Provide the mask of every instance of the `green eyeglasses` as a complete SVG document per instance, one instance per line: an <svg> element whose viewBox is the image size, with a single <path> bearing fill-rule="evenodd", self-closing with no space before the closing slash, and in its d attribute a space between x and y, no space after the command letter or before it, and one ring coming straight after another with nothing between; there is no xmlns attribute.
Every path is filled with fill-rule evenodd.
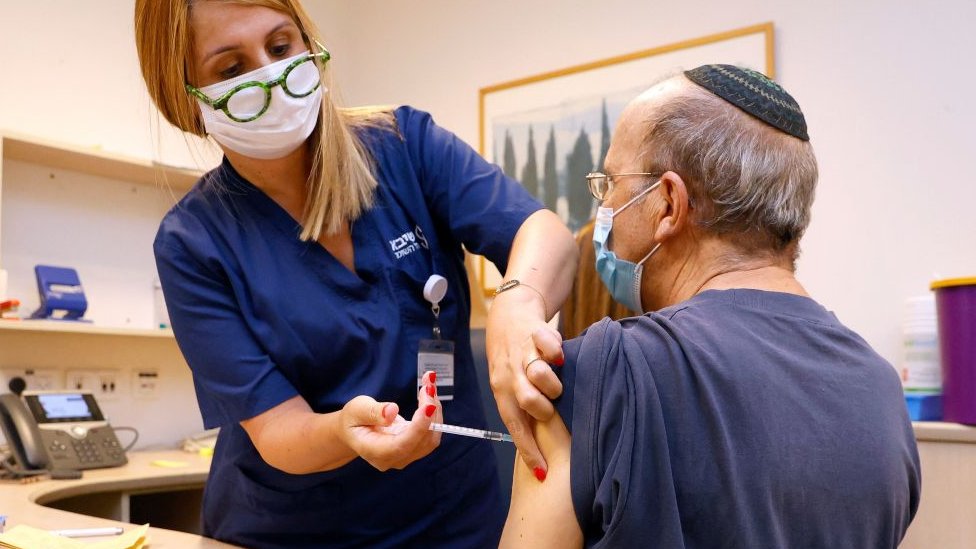
<svg viewBox="0 0 976 549"><path fill-rule="evenodd" d="M263 115L269 109L273 88L280 85L287 95L294 98L306 97L315 91L321 84L319 70L312 61L317 60L323 65L331 59L330 53L319 44L321 51L295 60L287 66L281 75L267 82L250 81L239 84L216 99L212 99L198 89L189 84L185 84L186 91L216 110L221 110L232 120L243 123L252 121Z"/></svg>

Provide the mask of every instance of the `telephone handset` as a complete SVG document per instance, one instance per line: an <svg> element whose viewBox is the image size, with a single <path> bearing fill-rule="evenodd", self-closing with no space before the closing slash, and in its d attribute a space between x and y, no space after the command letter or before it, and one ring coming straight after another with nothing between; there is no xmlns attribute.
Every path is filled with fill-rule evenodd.
<svg viewBox="0 0 976 549"><path fill-rule="evenodd" d="M0 425L15 460L20 467L26 470L47 469L49 464L48 458L44 450L39 428L19 396L11 393L0 394Z"/></svg>
<svg viewBox="0 0 976 549"><path fill-rule="evenodd" d="M105 419L92 394L72 391L25 391L21 398L13 394L0 395L0 424L14 457L21 469L78 470L117 466L127 463L127 458L112 428Z"/></svg>

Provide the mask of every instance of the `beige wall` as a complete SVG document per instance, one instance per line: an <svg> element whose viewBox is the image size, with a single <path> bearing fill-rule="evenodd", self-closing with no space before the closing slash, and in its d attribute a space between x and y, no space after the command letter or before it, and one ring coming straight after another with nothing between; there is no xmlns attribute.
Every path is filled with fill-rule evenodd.
<svg viewBox="0 0 976 549"><path fill-rule="evenodd" d="M932 278L976 274L976 259L970 240L976 232L976 187L971 181L968 159L975 144L976 108L968 96L976 77L966 66L968 53L976 50L976 37L968 26L976 17L976 2L947 0L931 3L872 0L805 3L758 0L666 2L660 0L532 1L417 0L398 2L375 0L307 0L306 5L329 39L341 95L347 104L409 103L432 112L438 121L476 146L478 88L540 72L765 21L776 25L776 66L779 79L798 99L808 116L822 174L812 226L805 240L799 275L812 293L896 365L900 360L900 306L906 297L925 293ZM153 131L154 117L140 80L132 38L132 1L0 0L0 49L5 85L0 87L0 128L182 165L210 165L212 155L197 163L178 135Z"/></svg>
<svg viewBox="0 0 976 549"><path fill-rule="evenodd" d="M807 113L822 172L812 226L805 240L799 275L811 292L892 361L898 364L901 304L906 297L923 293L932 277L976 275L972 238L976 231L976 193L969 162L975 144L976 108L969 96L976 83L967 55L976 50L976 36L969 27L976 18L976 2L949 0L927 3L873 0L824 2L607 0L599 2L556 0L411 0L307 0L307 7L326 33L345 103L408 103L433 112L437 120L476 146L479 87L566 66L770 20L776 25L776 66L779 80L795 95ZM0 57L3 73L0 89L0 129L181 165L197 165L178 134L154 130L154 116L139 76L132 36L132 0L0 0ZM198 165L213 163L212 155Z"/></svg>
<svg viewBox="0 0 976 549"><path fill-rule="evenodd" d="M968 161L976 147L976 108L969 92L976 87L976 74L967 69L969 52L976 51L976 36L969 27L976 18L976 2L949 0L926 3L876 0L805 2L757 0L667 2L660 0L494 0L433 0L392 2L381 0L330 0L306 2L330 38L339 83L347 103L408 103L432 112L436 120L476 146L478 88L538 73L766 21L775 23L777 79L796 97L806 114L822 171L813 222L804 242L798 275L809 291L897 366L900 361L901 306L905 298L927 292L928 282L935 277L975 276L976 191Z"/></svg>
<svg viewBox="0 0 976 549"><path fill-rule="evenodd" d="M0 130L13 131L33 136L184 166L210 166L216 161L213 152L194 141L192 150L188 148L182 135L165 125L159 126L139 71L133 35L133 0L38 0L34 1L0 0L0 59L2 63L0 94Z"/></svg>

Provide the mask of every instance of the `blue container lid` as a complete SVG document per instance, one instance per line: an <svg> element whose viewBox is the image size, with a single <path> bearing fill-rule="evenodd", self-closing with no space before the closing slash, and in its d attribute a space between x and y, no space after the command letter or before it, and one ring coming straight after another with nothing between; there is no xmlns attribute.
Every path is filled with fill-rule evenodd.
<svg viewBox="0 0 976 549"><path fill-rule="evenodd" d="M942 405L942 395L938 393L905 393L905 400L909 416L912 421L938 421L943 418Z"/></svg>

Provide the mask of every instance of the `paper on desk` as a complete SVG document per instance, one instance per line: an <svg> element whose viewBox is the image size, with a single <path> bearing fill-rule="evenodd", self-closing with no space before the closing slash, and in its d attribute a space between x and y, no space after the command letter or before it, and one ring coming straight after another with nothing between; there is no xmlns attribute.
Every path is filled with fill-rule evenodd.
<svg viewBox="0 0 976 549"><path fill-rule="evenodd" d="M0 535L0 548L11 549L140 549L147 546L149 542L147 532L149 525L145 524L128 530L121 535L98 541L86 541L58 536L47 531L25 525L18 525L4 533Z"/></svg>

